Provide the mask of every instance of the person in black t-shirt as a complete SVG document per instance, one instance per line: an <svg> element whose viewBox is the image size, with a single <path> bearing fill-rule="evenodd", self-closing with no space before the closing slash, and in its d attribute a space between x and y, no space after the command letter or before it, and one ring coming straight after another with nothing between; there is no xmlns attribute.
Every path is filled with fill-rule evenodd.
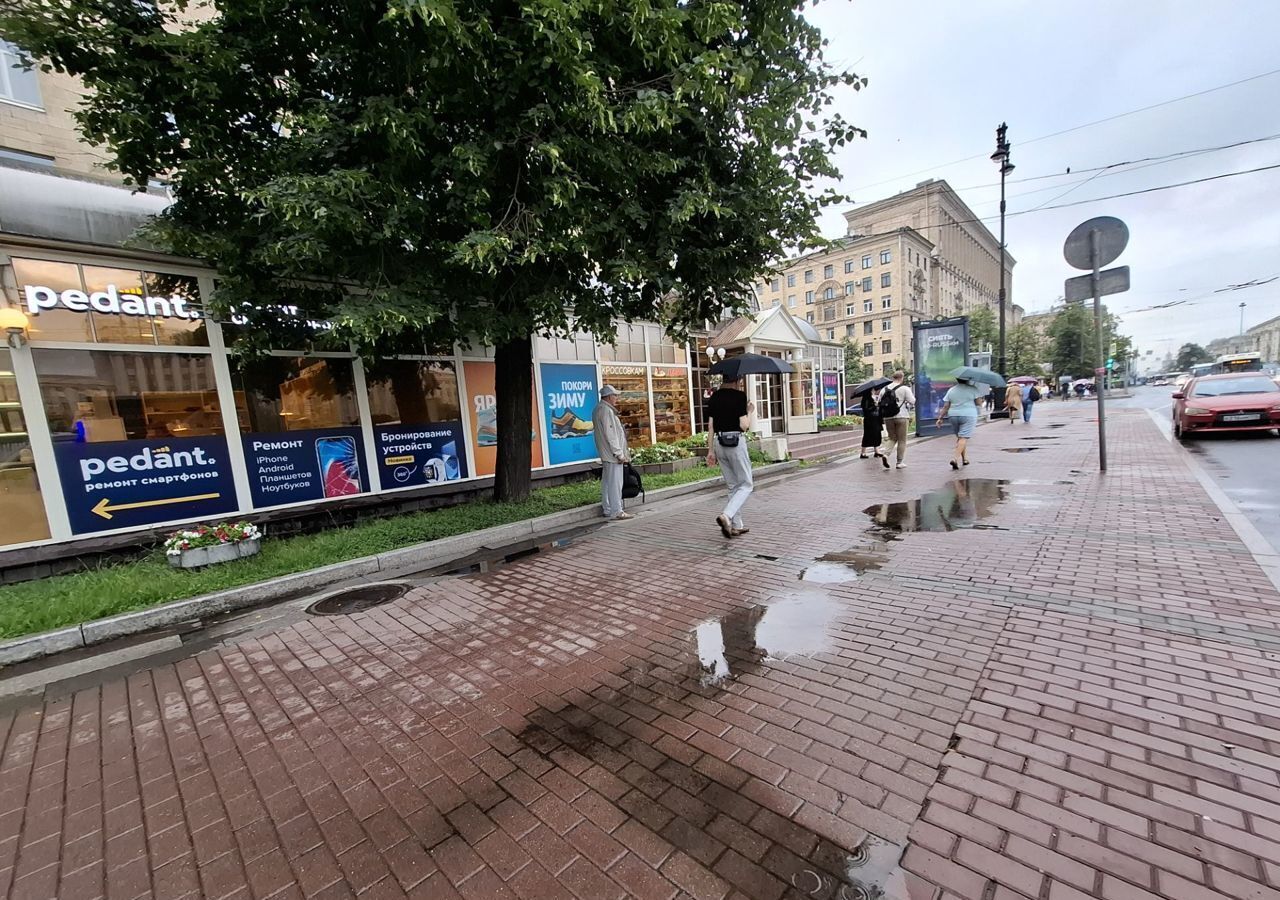
<svg viewBox="0 0 1280 900"><path fill-rule="evenodd" d="M748 533L739 512L754 488L746 436L743 432L743 421L754 413L754 405L740 388L742 380L732 381L726 379L721 388L712 395L708 402L708 411L711 421L711 433L708 437L708 465L715 465L718 460L729 492L727 505L715 521L726 538Z"/></svg>

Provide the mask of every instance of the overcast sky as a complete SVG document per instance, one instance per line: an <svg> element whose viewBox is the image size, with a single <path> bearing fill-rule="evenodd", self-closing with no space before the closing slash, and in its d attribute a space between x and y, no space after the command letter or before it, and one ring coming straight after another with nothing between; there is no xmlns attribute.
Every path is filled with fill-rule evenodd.
<svg viewBox="0 0 1280 900"><path fill-rule="evenodd" d="M1213 293L1229 285L1280 275L1280 169L1063 209L1024 212L1038 205L1057 205L1280 163L1280 139L1154 163L1026 181L1021 180L1280 135L1280 73L1053 137L1056 132L1279 69L1280 2L1276 0L1157 0L1045 2L1022 0L920 0L913 2L825 0L808 14L829 39L828 59L871 79L867 90L840 94L840 108L851 121L869 130L869 138L841 151L844 193L860 204L886 197L931 177L947 179L980 218L998 214L997 166L989 160L997 124L1007 120L1015 169L1008 186L1007 243L1016 261L1011 298L1029 311L1046 310L1061 294L1063 279L1077 273L1062 260L1062 241L1075 225L1098 214L1120 217L1131 230L1130 246L1115 265L1130 265L1133 289L1108 301L1141 351L1154 350L1157 359L1187 341L1203 342L1239 332L1239 302L1245 301L1245 328L1280 314L1280 281L1247 290ZM842 206L823 215L824 235L844 234ZM1142 308L1179 299L1186 305L1147 312Z"/></svg>

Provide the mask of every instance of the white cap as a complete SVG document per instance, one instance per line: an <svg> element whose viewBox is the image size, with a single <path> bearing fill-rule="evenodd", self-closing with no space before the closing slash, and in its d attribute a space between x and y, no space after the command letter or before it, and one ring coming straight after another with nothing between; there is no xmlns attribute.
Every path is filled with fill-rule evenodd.
<svg viewBox="0 0 1280 900"><path fill-rule="evenodd" d="M620 391L612 385L605 385L600 391L601 398L606 398L612 396L620 395Z"/></svg>

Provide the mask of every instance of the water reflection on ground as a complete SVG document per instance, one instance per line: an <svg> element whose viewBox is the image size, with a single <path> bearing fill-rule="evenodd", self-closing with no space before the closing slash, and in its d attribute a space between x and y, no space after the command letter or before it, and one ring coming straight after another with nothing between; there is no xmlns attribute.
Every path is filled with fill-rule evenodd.
<svg viewBox="0 0 1280 900"><path fill-rule="evenodd" d="M979 478L953 480L941 488L927 492L918 499L869 506L863 512L872 519L874 530L890 534L924 531L949 531L974 527L979 520L993 515L997 506L1006 499L1008 482L1004 480Z"/></svg>
<svg viewBox="0 0 1280 900"><path fill-rule="evenodd" d="M695 630L701 682L705 685L717 684L747 669L771 660L782 660L796 656L809 656L832 649L832 628L840 606L832 598L818 591L800 591L763 605L756 605L730 613L722 618L698 625Z"/></svg>

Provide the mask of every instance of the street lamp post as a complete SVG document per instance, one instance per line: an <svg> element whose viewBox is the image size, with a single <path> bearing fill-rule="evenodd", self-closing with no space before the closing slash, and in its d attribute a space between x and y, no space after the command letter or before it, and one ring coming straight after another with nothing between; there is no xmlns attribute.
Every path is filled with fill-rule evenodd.
<svg viewBox="0 0 1280 900"><path fill-rule="evenodd" d="M1240 325L1239 334L1242 335L1244 334L1244 329L1243 325L1244 321L1244 312L1247 305L1244 301L1239 304L1240 314Z"/></svg>
<svg viewBox="0 0 1280 900"><path fill-rule="evenodd" d="M1007 123L1002 123L996 130L997 143L995 151L990 158L999 165L1001 179L1000 189L999 288L998 298L999 316L999 350L997 360L997 372L1007 377L1006 368L1006 297L1005 274L1006 245L1005 230L1005 215L1006 209L1005 186L1006 176L1015 169L1011 161L1010 154L1011 145L1007 138Z"/></svg>

